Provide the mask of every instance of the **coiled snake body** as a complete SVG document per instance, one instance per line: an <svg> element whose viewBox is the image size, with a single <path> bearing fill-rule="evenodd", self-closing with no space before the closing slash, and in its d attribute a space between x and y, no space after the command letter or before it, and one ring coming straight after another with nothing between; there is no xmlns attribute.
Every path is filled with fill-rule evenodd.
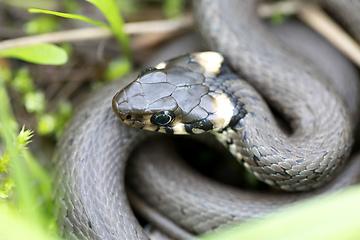
<svg viewBox="0 0 360 240"><path fill-rule="evenodd" d="M223 134L221 139L235 155L241 154L244 165L264 182L287 191L307 190L319 187L336 175L336 179L324 187L302 194L265 194L231 189L193 175L177 171L184 168L181 164L161 161L165 156L157 156L159 161L152 161L145 172L133 180L152 179L151 183L146 184L146 180L139 189L139 194L145 194L151 204L159 206L159 210L191 232L200 233L221 225L262 215L276 208L304 197L345 187L353 183L359 171L359 161L352 161L350 166L337 171L349 154L353 140L352 134L357 114L359 90L355 71L346 63L334 63L330 68L336 69L333 84L305 58L299 57L276 39L255 16L256 1L203 1L194 1L197 19L212 48L219 51L245 81L228 72L230 68L223 67L216 73L205 74L205 78L200 82L189 75L185 78L190 80L185 84L175 84L181 77L175 68L179 66L199 75L203 74L205 68L191 65L195 57L187 56L168 65L166 70L151 70L137 78L141 85L152 84L159 80L166 85L176 85L165 98L166 87L159 92L156 87L151 88L149 97L142 89L140 96L144 95L152 109L144 115L148 106L133 109L133 103L142 104L133 97L140 94L128 86L125 98L127 113L116 112L124 121L144 128L168 132L183 130L194 133L214 129ZM128 126L116 118L110 105L111 99L116 90L126 88L134 76L126 80L108 85L92 96L79 110L70 122L65 134L59 142L54 159L55 168L54 185L59 233L70 239L147 239L130 208L124 190L124 171L127 158L136 144L150 133ZM355 37L360 33L356 28L360 25L360 19L357 15L360 5L359 1L323 1L347 16L346 20ZM263 98L281 113L290 121L293 132L289 135L279 128ZM195 83L203 92L199 94L202 99L195 103L181 103L176 101L193 101L192 97L176 97L175 91L187 89L193 96L191 81ZM225 72L224 80L209 84L207 79L215 77L220 72ZM140 112L149 125L145 128L133 114ZM117 94L115 108L121 108L122 97ZM232 107L232 114L220 114L221 110ZM160 78L140 79L160 73ZM208 90L212 91L212 100L205 96ZM210 103L214 101L222 106L217 109ZM188 120L192 117L199 119L201 114L203 121ZM222 189L220 193L209 189L213 187ZM144 163L135 163L140 169L144 168ZM160 98L167 108L158 103ZM155 165L161 165L161 171L156 169ZM226 124L217 128L219 122ZM182 122L178 118L180 109ZM152 191L162 191L155 195ZM222 120L215 119L217 114ZM342 57L335 53L337 59Z"/></svg>

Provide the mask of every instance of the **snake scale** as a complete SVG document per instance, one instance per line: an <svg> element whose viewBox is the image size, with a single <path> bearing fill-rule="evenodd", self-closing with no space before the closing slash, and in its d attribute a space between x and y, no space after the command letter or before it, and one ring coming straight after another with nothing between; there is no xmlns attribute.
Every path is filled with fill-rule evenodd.
<svg viewBox="0 0 360 240"><path fill-rule="evenodd" d="M352 160L349 164L343 164L351 150L359 100L359 90L356 73L347 63L337 62L329 55L330 68L336 76L331 80L305 58L300 56L277 39L256 16L255 11L258 1L236 0L218 1L203 0L194 2L194 10L199 27L212 48L222 54L241 78L226 79L226 88L239 97L247 112L222 139L234 154L242 154L244 165L261 180L274 186L289 191L317 188L330 180L332 175L337 175L335 179L321 188L299 194L287 193L272 194L251 192L227 187L203 178L180 162L170 162L170 150L158 149L159 145L146 147L155 156L150 157L140 152L139 161L132 163L143 174L132 178L134 182L141 182L138 193L152 205L158 205L160 213L169 214L168 218L194 233L201 233L232 222L260 216L281 206L309 196L339 189L354 183L359 171L359 161ZM67 239L148 239L131 211L125 192L124 173L127 159L137 143L148 136L156 134L130 127L118 120L112 110L111 99L117 90L125 88L137 75L132 75L121 81L111 83L88 98L68 124L67 129L58 144L53 161L55 206L59 233ZM343 22L359 42L360 30L359 1L333 1L323 1L325 6L343 15ZM287 134L279 128L263 98L290 121L292 133ZM321 48L319 44L314 49Z"/></svg>

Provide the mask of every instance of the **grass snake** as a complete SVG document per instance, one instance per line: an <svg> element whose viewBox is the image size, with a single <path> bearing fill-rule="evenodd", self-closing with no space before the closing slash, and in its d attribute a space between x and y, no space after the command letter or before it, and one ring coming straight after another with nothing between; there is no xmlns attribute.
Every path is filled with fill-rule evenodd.
<svg viewBox="0 0 360 240"><path fill-rule="evenodd" d="M116 114L126 121L139 127L168 132L182 131L194 133L215 129L219 139L244 164L247 169L264 182L287 191L300 191L316 189L302 193L258 193L227 187L203 178L180 162L169 162L170 158L176 158L169 149L158 149L159 145L147 147L152 157L140 152L134 169L139 169L141 174L133 178L133 182L141 182L138 191L152 205L158 206L161 213L193 233L201 233L225 224L260 216L281 206L309 196L343 188L354 183L359 171L359 161L352 160L349 164L343 164L349 155L353 142L353 133L357 117L359 90L356 71L336 51L330 50L319 38L314 40L307 30L299 30L300 34L295 37L286 30L279 35L287 41L292 38L299 39L292 49L276 38L256 16L255 11L258 1L220 1L203 0L194 2L194 10L199 27L212 49L223 55L214 54L216 65L220 70L203 74L204 67L192 63L200 61L197 55L187 55L170 62L166 70L149 69L140 76L162 75L146 81L160 81L164 87L153 87L145 97L152 98L145 106L134 110L131 103L144 104L134 98L125 98L129 104L123 107L131 112ZM111 99L117 90L126 88L129 96L139 96L136 88L129 88L136 76L132 75L122 81L115 82L92 94L69 122L67 129L58 144L54 159L54 189L57 223L60 234L69 239L148 239L132 212L125 193L124 174L127 159L137 143L150 135L157 135L127 125L117 119L111 106ZM344 23L355 37L360 41L360 18L358 12L360 5L359 1L323 1L325 6L336 10L344 16ZM290 122L292 133L287 133L279 127L267 104L281 113ZM145 128L134 114L143 112L150 104L152 109L145 118L148 124ZM329 78L311 62L317 62L331 73ZM187 68L188 77L179 77L178 67ZM310 55L311 61L296 52L318 52ZM317 43L308 51L300 45L310 45L313 40ZM329 64L325 61L317 58L320 54L326 54ZM193 102L195 95L206 100ZM185 85L176 82L181 79L189 80ZM323 187L317 188L332 179L335 174L335 179ZM177 99L184 101L193 100L189 103L177 103ZM185 97L175 92L189 92ZM168 108L164 109L159 103L166 103ZM200 82L193 74L202 76ZM216 108L211 101L222 105ZM148 90L140 89L142 95ZM194 117L201 122L190 120ZM229 62L229 67L222 62ZM192 88L193 81L197 87ZM226 112L233 107L230 114Z"/></svg>

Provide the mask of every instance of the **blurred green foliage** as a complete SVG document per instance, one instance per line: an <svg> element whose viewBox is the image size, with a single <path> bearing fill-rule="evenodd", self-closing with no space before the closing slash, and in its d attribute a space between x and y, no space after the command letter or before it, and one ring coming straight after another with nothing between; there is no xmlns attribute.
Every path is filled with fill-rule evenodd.
<svg viewBox="0 0 360 240"><path fill-rule="evenodd" d="M55 65L61 65L67 62L68 58L67 53L61 48L52 44L45 43L41 44L27 46L15 47L0 50L0 58L16 58L25 61L38 64Z"/></svg>
<svg viewBox="0 0 360 240"><path fill-rule="evenodd" d="M184 9L186 1L182 0L165 0L163 6L163 10L166 17L169 18L179 17L182 13Z"/></svg>
<svg viewBox="0 0 360 240"><path fill-rule="evenodd" d="M40 34L47 33L55 31L59 29L59 25L57 19L53 17L49 16L40 16L38 17L33 19L27 22L24 26L25 32L30 35Z"/></svg>
<svg viewBox="0 0 360 240"><path fill-rule="evenodd" d="M58 103L57 108L48 113L47 109L48 105L47 100L43 91L36 88L30 75L27 67L23 67L18 70L12 79L10 76L4 76L7 80L8 85L18 92L22 99L22 102L25 107L26 111L34 114L37 120L38 124L37 129L37 133L41 135L52 135L58 138L61 134L64 128L65 123L69 119L72 114L73 109L70 102L63 100ZM4 71L4 74L8 74L5 72L7 71L0 67L0 76Z"/></svg>
<svg viewBox="0 0 360 240"><path fill-rule="evenodd" d="M360 210L357 206L360 200L360 186L358 185L349 188L343 191L317 197L299 202L295 204L285 207L276 212L272 213L260 220L255 221L253 220L214 234L204 235L199 239L208 240L215 240L219 239L226 240L249 239L254 240L313 240L356 240L360 239L360 223L359 218Z"/></svg>
<svg viewBox="0 0 360 240"><path fill-rule="evenodd" d="M132 65L130 61L126 58L119 57L112 60L111 60L105 73L105 79L111 81L116 80L130 72L132 68Z"/></svg>
<svg viewBox="0 0 360 240"><path fill-rule="evenodd" d="M5 87L5 79L0 72L0 107L1 111L0 118L0 139L5 148L5 153L2 154L0 164L2 172L2 178L0 182L0 193L2 200L0 203L0 209L6 209L14 213L13 217L21 221L24 219L30 219L36 224L44 229L54 229L54 218L52 212L51 185L50 175L42 168L29 151L26 146L30 142L33 132L29 130L25 130L24 127L20 131L17 123L11 109L10 100ZM3 233L9 230L9 224L0 224L0 236L4 237ZM3 211L0 217L0 223L4 223L8 220L3 218L8 213ZM19 234L18 231L12 234Z"/></svg>

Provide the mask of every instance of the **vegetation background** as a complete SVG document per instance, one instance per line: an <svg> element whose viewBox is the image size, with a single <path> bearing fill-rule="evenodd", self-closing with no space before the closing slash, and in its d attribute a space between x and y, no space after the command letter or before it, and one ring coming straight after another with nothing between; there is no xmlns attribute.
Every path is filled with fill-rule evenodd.
<svg viewBox="0 0 360 240"><path fill-rule="evenodd" d="M73 111L73 107L85 93L101 87L109 81L117 80L137 67L156 50L156 46L185 32L192 27L186 22L188 11L188 2L181 0L79 0L0 0L0 151L0 239L57 239L51 192L51 172L50 161L54 147ZM310 200L285 209L260 222L249 222L227 232L203 237L206 239L360 239L360 187L356 186L341 193L318 199ZM166 26L171 25L174 18L181 24L161 33L127 34L124 27L125 22L145 21L149 24L155 24L152 20L164 20ZM86 29L96 26L94 32L102 36L98 39L77 38L76 32L66 32L73 29ZM60 32L60 40L68 34L74 41L66 40L50 44L49 35L45 35L45 41L39 44L33 45L32 40L38 41L44 34ZM156 25L147 25L149 30L156 29ZM275 22L284 17L274 16ZM21 38L25 36L32 36L32 38Z"/></svg>

